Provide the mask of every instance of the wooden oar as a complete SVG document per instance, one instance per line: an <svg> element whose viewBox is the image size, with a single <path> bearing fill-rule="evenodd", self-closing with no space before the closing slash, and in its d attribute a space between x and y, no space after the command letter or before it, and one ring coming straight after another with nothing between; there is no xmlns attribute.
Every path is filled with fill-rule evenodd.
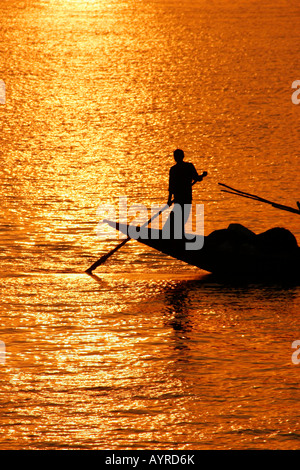
<svg viewBox="0 0 300 470"><path fill-rule="evenodd" d="M100 265L102 264L111 256L129 241L132 238L129 236L125 239L118 245L106 254L104 255L86 270L85 272L89 274L94 270ZM146 222L140 227L140 230L145 227L156 218L165 210L170 207L167 203L162 209L153 216ZM170 203L173 204L173 201Z"/></svg>
<svg viewBox="0 0 300 470"><path fill-rule="evenodd" d="M109 252L101 257L101 258L94 263L85 271L87 274L91 274L93 270L94 270L103 263L117 251L128 242L131 238L129 235L126 239L125 239L118 245ZM140 227L140 230L145 227L149 224L156 218L165 210L170 207L168 203L165 206L161 208L159 212L158 212ZM202 181L203 177L207 176L207 171L203 172L199 179L191 184L193 185L198 181ZM172 205L174 201L172 199L171 204Z"/></svg>
<svg viewBox="0 0 300 470"><path fill-rule="evenodd" d="M275 208L298 214L300 214L300 209L299 205L299 210L295 208L284 205L274 202L268 200L264 198L257 196L253 194L238 190L222 183L218 183L219 185L229 189L225 189L221 192L225 192L243 197L252 199L257 201L260 202L266 203L271 205Z"/></svg>

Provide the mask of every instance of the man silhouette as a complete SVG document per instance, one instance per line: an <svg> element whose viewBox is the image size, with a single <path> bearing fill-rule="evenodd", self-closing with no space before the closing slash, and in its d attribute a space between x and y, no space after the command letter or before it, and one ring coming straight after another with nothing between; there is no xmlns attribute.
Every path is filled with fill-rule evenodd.
<svg viewBox="0 0 300 470"><path fill-rule="evenodd" d="M203 177L207 175L207 172L203 172L203 174L199 175L194 165L189 162L184 162L184 152L180 149L176 149L174 152L175 165L171 167L169 174L169 190L168 205L171 206L172 202L172 198L174 195L174 207L163 229L170 231L170 237L174 239L174 233L179 235L179 239L184 233L184 228L190 213L192 202L192 186L195 182L202 181Z"/></svg>

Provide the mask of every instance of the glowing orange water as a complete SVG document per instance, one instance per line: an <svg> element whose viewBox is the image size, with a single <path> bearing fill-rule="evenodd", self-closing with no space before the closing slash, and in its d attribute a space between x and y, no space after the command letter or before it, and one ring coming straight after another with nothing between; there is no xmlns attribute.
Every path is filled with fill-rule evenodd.
<svg viewBox="0 0 300 470"><path fill-rule="evenodd" d="M202 1L104 1L8 0L2 2L0 78L6 82L7 105L0 105L1 139L1 287L0 340L5 343L5 363L0 363L0 448L174 448L179 449L224 448L299 448L299 369L291 362L291 343L299 337L300 292L298 287L266 286L221 286L202 281L202 272L131 242L98 271L94 279L81 273L118 241L96 239L97 209L101 203L117 204L119 196L127 196L129 204L164 204L167 199L168 171L173 162L172 151L179 146L200 171L208 170L208 177L194 188L194 202L205 204L205 234L236 221L257 232L279 225L290 229L300 242L299 217L255 202L221 193L218 181L284 204L296 206L299 196L299 108L291 102L291 83L299 78L296 66L299 6L292 2L226 1L216 4Z"/></svg>

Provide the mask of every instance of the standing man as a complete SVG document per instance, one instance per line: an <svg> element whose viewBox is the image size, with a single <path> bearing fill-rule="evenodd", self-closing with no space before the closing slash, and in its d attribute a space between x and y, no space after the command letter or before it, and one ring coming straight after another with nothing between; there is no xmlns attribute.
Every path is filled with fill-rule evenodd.
<svg viewBox="0 0 300 470"><path fill-rule="evenodd" d="M170 237L174 239L175 225L176 222L176 233L184 235L184 228L189 216L192 204L192 186L195 182L202 181L203 177L207 175L207 172L203 172L203 174L199 175L194 165L188 162L184 162L184 152L177 148L174 152L175 165L171 167L169 174L169 192L168 205L171 206L172 202L172 198L174 195L174 203L175 205L163 229L170 231Z"/></svg>

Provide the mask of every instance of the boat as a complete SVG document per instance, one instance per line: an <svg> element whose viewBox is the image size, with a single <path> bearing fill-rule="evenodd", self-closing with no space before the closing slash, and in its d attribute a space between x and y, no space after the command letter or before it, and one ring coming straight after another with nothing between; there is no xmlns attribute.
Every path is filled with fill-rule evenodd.
<svg viewBox="0 0 300 470"><path fill-rule="evenodd" d="M245 277L257 279L300 279L300 250L295 237L289 230L279 227L272 228L262 233L257 234L240 224L230 224L227 228L214 231L206 236L187 234L183 239L165 239L162 230L147 227L143 227L136 241L171 257L220 277ZM130 227L136 231L140 228L105 219L104 222L129 237L131 232ZM187 242L191 248L191 242L202 249L187 249Z"/></svg>

